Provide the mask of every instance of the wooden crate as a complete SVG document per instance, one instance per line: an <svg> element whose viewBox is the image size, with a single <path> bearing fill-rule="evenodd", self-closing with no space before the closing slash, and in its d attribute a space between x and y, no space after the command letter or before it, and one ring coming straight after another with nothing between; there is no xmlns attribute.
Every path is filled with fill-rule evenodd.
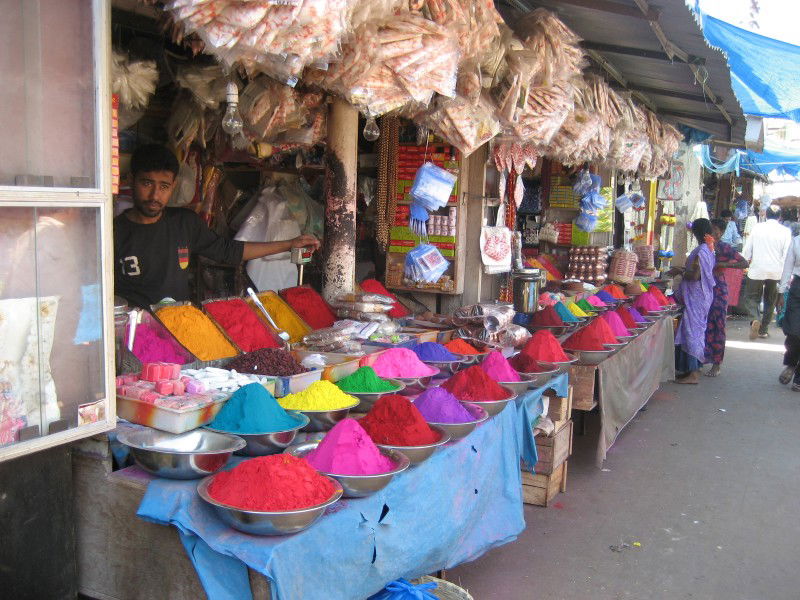
<svg viewBox="0 0 800 600"><path fill-rule="evenodd" d="M549 397L549 404L547 416L554 424L555 428L554 431L558 431L565 425L567 421L571 419L572 412L573 390L572 386L569 386L569 390L566 397L560 397L556 396L554 391L550 390L544 393Z"/></svg>
<svg viewBox="0 0 800 600"><path fill-rule="evenodd" d="M567 476L568 468L568 461L564 461L551 475L538 474L534 474L526 472L522 472L522 480L523 502L528 504L547 507L554 497L560 492L566 491Z"/></svg>
<svg viewBox="0 0 800 600"><path fill-rule="evenodd" d="M572 452L572 443L573 423L570 419L559 429L555 431L553 435L548 437L538 436L536 438L538 461L534 467L534 473L550 475L564 462L568 459Z"/></svg>
<svg viewBox="0 0 800 600"><path fill-rule="evenodd" d="M588 366L572 365L570 373L570 379L574 391L573 396L572 409L576 410L589 411L595 408L597 404L595 399L597 366Z"/></svg>

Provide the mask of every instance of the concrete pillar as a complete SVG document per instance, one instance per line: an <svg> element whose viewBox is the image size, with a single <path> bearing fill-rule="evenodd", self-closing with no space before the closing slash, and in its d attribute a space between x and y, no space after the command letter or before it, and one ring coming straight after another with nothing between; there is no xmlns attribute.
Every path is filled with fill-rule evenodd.
<svg viewBox="0 0 800 600"><path fill-rule="evenodd" d="M357 143L358 139L358 112L353 106L336 97L331 104L328 121L325 179L325 222L323 295L329 301L342 293L353 292L355 283L356 216Z"/></svg>

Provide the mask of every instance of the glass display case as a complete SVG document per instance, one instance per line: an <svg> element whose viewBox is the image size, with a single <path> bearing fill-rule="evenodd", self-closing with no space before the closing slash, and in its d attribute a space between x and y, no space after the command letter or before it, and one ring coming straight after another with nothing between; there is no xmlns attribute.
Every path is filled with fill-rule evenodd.
<svg viewBox="0 0 800 600"><path fill-rule="evenodd" d="M113 298L110 172L109 9L108 0L0 0L0 78L7 83L0 97L0 254L0 423L0 461L89 436L112 428L116 419L114 405Z"/></svg>

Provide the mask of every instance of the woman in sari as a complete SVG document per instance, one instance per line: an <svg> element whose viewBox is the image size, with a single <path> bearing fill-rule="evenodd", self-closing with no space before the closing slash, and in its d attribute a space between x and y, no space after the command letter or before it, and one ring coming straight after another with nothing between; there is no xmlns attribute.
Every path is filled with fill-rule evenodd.
<svg viewBox="0 0 800 600"><path fill-rule="evenodd" d="M713 299L715 282L713 272L715 263L714 242L711 236L711 225L708 219L701 218L694 221L691 226L692 232L700 245L692 251L687 258L682 281L676 293L677 300L684 308L675 337L676 383L687 384L698 384L700 368L705 359L705 337L708 315Z"/></svg>
<svg viewBox="0 0 800 600"><path fill-rule="evenodd" d="M745 269L749 264L731 245L720 240L726 229L726 222L722 219L712 219L711 224L716 262L713 271L715 283L713 300L708 314L705 338L705 363L713 365L704 375L715 378L719 373L724 356L726 337L726 322L728 302L728 288L723 269L728 268Z"/></svg>

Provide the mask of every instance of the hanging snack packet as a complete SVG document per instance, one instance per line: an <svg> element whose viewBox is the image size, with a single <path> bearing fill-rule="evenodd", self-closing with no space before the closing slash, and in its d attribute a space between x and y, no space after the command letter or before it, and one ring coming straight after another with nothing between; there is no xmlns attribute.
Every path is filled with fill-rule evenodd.
<svg viewBox="0 0 800 600"><path fill-rule="evenodd" d="M430 244L422 244L412 249L407 255L405 263L405 277L411 281L425 283L436 283L446 271L449 266L448 262L437 248Z"/></svg>
<svg viewBox="0 0 800 600"><path fill-rule="evenodd" d="M427 161L417 171L410 193L412 199L418 204L430 211L438 210L446 205L452 193L458 175L456 175Z"/></svg>

